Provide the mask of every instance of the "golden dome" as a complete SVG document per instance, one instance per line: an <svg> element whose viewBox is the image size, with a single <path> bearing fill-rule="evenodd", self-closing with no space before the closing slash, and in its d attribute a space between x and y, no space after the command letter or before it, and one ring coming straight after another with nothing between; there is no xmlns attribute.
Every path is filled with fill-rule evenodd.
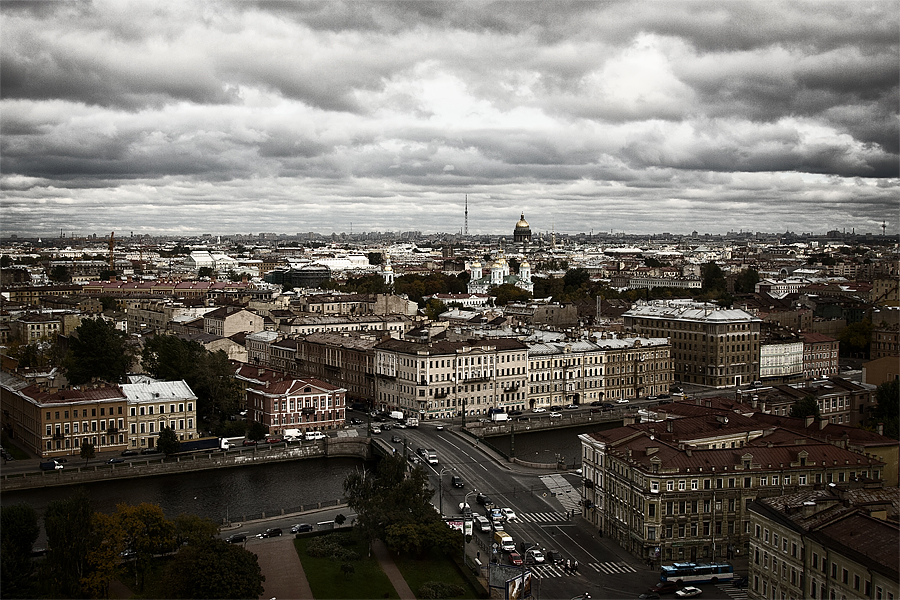
<svg viewBox="0 0 900 600"><path fill-rule="evenodd" d="M515 227L517 228L515 229L529 229L530 227L529 223L524 219L524 212L523 212L520 219L517 223Z"/></svg>

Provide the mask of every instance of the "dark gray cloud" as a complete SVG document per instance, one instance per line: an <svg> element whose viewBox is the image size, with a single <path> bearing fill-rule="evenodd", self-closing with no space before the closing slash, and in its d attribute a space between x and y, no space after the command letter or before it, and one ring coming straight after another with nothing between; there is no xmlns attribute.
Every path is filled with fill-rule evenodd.
<svg viewBox="0 0 900 600"><path fill-rule="evenodd" d="M99 0L87 3L0 3L5 32L0 42L0 165L4 232L41 234L65 228L152 232L319 231L412 229L454 231L462 228L462 197L470 195L470 231L503 233L524 209L536 231L745 229L776 230L876 229L882 219L894 219L900 172L898 4L890 2L364 2L212 2L156 3Z"/></svg>

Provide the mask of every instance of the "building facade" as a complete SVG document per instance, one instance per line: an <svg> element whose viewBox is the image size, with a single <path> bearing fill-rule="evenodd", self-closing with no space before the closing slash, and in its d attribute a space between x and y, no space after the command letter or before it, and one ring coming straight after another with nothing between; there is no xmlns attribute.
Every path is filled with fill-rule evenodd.
<svg viewBox="0 0 900 600"><path fill-rule="evenodd" d="M667 338L671 341L675 381L721 388L736 386L758 380L760 371L760 319L738 309L720 309L716 305L684 301L668 301L637 305L622 315L625 327L643 337Z"/></svg>
<svg viewBox="0 0 900 600"><path fill-rule="evenodd" d="M146 379L137 383L122 384L121 389L127 399L127 448L139 450L156 447L158 437L163 428L169 427L174 430L179 440L190 440L198 437L197 422L197 398L185 381L158 381Z"/></svg>
<svg viewBox="0 0 900 600"><path fill-rule="evenodd" d="M832 337L817 333L800 333L803 343L803 379L822 379L837 376L839 367L839 341Z"/></svg>

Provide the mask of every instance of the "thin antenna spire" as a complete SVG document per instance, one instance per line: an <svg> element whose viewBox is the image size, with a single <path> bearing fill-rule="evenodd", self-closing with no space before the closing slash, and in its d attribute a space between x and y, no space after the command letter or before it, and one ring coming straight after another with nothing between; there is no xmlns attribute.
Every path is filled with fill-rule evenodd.
<svg viewBox="0 0 900 600"><path fill-rule="evenodd" d="M467 193L465 196L465 209L464 232L464 236L468 236L469 233L468 228L468 212Z"/></svg>

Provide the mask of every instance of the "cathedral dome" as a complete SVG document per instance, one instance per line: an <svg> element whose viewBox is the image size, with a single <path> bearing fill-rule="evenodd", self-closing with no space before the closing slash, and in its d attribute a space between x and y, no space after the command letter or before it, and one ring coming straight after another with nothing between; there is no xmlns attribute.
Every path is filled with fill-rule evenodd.
<svg viewBox="0 0 900 600"><path fill-rule="evenodd" d="M516 229L530 229L530 225L529 224L524 218L524 213L522 213L521 216L520 220L516 223Z"/></svg>

